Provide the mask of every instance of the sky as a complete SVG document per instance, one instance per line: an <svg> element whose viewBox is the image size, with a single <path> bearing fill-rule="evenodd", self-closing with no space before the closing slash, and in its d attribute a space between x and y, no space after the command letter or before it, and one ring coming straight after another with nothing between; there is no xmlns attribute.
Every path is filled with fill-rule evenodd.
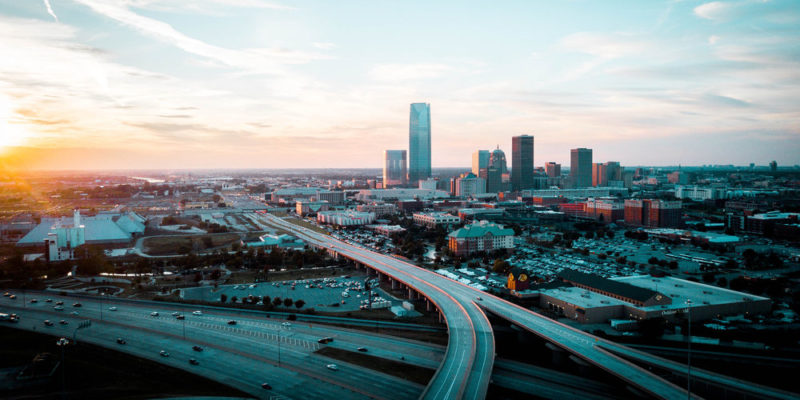
<svg viewBox="0 0 800 400"><path fill-rule="evenodd" d="M570 148L592 147L595 162L619 161L624 165L766 164L773 159L780 165L800 165L800 2L794 0L668 1L479 1L105 0L0 0L0 167L16 169L265 168L380 167L384 149L408 149L409 103L431 103L433 167L469 167L474 150L500 148L510 155L512 135L529 134L535 137L534 165L552 161L568 164Z"/></svg>

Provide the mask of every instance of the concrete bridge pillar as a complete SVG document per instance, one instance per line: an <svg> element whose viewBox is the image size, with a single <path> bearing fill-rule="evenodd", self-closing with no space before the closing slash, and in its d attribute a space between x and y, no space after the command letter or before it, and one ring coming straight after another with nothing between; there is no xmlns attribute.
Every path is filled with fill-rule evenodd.
<svg viewBox="0 0 800 400"><path fill-rule="evenodd" d="M568 358L568 353L561 348L549 342L545 344L545 347L551 351L552 355L552 361L554 365L560 366L564 366Z"/></svg>
<svg viewBox="0 0 800 400"><path fill-rule="evenodd" d="M441 312L436 313L438 314L438 322L443 324L444 320L443 316Z"/></svg>
<svg viewBox="0 0 800 400"><path fill-rule="evenodd" d="M426 299L426 311L431 311L433 307L431 302L429 301L431 300Z"/></svg>
<svg viewBox="0 0 800 400"><path fill-rule="evenodd" d="M588 363L582 359L574 355L569 355L569 360L573 362L577 365L580 376L588 376L591 372L592 366Z"/></svg>
<svg viewBox="0 0 800 400"><path fill-rule="evenodd" d="M408 296L410 300L415 300L416 298L416 292L414 289L410 288L408 288Z"/></svg>
<svg viewBox="0 0 800 400"><path fill-rule="evenodd" d="M399 287L399 285L397 281L393 279L390 278L391 284L392 291L393 290L397 290Z"/></svg>

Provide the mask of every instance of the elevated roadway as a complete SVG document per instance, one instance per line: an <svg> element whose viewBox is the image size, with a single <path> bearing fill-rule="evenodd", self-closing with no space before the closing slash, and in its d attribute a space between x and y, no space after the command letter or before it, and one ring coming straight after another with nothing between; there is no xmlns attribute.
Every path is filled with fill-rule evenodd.
<svg viewBox="0 0 800 400"><path fill-rule="evenodd" d="M451 337L445 357L436 375L425 391L425 398L450 398L457 393L459 398L473 398L476 393L471 391L483 387L482 377L491 375L482 371L491 370L494 356L494 345L490 325L478 308L496 315L555 344L569 352L617 377L650 396L666 399L683 399L690 397L684 389L623 358L621 354L634 358L643 356L623 346L607 341L552 320L532 311L404 261L344 242L330 236L293 224L275 216L262 214L266 222L291 232L312 244L367 266L405 284L419 292L435 304L446 320ZM740 385L741 389L747 391L755 389L762 394L768 394L751 386ZM454 392L451 386L456 384L465 389ZM686 374L685 366L678 372ZM471 339L468 334L469 330L474 333ZM448 397L441 397L442 393L448 393ZM441 296L446 293L446 300ZM449 391L441 392L449 387Z"/></svg>

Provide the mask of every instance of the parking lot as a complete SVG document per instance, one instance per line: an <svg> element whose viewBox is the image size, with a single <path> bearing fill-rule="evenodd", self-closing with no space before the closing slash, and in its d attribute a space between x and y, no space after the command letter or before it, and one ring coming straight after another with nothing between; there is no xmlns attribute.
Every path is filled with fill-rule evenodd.
<svg viewBox="0 0 800 400"><path fill-rule="evenodd" d="M205 287L188 288L182 290L182 297L187 300L219 301L223 293L227 298L227 302L232 302L234 297L238 300L250 296L261 297L268 296L273 299L277 297L284 299L289 298L296 301L302 299L305 303L302 309L312 308L322 311L358 311L368 298L368 294L363 290L366 277L362 276L342 276L342 277L284 281L220 286L216 289ZM372 293L378 296L373 298L373 308L395 305L401 304L399 301L393 301L381 290L377 288Z"/></svg>

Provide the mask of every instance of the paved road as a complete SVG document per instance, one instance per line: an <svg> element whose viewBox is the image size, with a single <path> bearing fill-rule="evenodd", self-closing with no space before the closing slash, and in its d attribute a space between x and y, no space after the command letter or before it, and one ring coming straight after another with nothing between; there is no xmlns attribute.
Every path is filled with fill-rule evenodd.
<svg viewBox="0 0 800 400"><path fill-rule="evenodd" d="M250 394L264 396L266 391L259 386L268 381L274 388L269 394L292 398L358 398L407 399L419 397L425 387L359 366L339 362L339 371L331 371L324 366L332 360L312 353L321 346L317 341L321 337L333 337L336 344L349 349L365 346L380 348L385 355L398 358L404 354L422 358L427 348L416 342L383 335L368 334L343 328L303 323L293 323L288 327L280 320L269 320L221 313L204 313L201 317L186 313L184 321L174 318L168 304L161 307L118 302L81 299L82 308L71 307L75 298L52 295L53 301L64 300L64 311L53 310L54 303L45 303L40 296L37 304L23 304L21 297L15 300L2 297L2 307L22 315L22 322L8 326L71 337L79 321L92 320L92 327L77 331L78 339L169 364L223 383L228 382ZM196 343L206 348L203 352L194 352L191 348ZM190 357L198 358L200 366L187 364ZM172 354L165 359L157 353L163 349ZM42 323L46 318L56 323L49 328ZM116 344L116 337L123 337L129 344ZM236 326L227 324L233 317L237 322ZM62 319L70 323L64 326L57 322ZM158 311L160 316L150 316L152 311ZM113 306L117 311L108 310Z"/></svg>
<svg viewBox="0 0 800 400"><path fill-rule="evenodd" d="M425 397L436 398L481 398L485 396L486 379L491 375L494 356L494 341L490 338L492 326L474 303L479 302L481 307L555 343L655 397L669 399L686 399L687 395L685 390L597 346L598 338L550 319L501 299L409 263L340 241L336 239L287 222L275 216L263 215L270 223L281 226L313 244L324 247L378 270L413 287L435 303L446 319L451 337L445 358L436 375L426 390ZM447 301L441 301L442 293L446 295ZM456 384L462 389L455 391Z"/></svg>

